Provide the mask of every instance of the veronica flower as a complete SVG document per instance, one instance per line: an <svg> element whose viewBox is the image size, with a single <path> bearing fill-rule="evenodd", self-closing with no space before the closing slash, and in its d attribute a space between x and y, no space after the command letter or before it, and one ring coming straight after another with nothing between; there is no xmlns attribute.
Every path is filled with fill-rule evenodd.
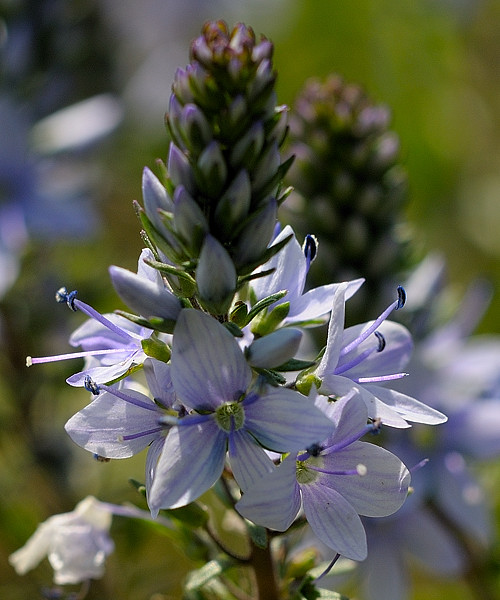
<svg viewBox="0 0 500 600"><path fill-rule="evenodd" d="M327 437L333 424L307 398L296 392L286 388L252 384L252 371L236 341L226 328L213 318L197 310L185 309L180 314L175 328L171 364L172 380L178 399L194 412L182 418L170 429L154 475L149 501L153 516L161 508L175 508L193 501L214 484L223 471L227 451L234 476L241 489L246 490L275 467L263 448L281 452L298 450Z"/></svg>
<svg viewBox="0 0 500 600"><path fill-rule="evenodd" d="M36 566L46 555L54 571L54 582L59 585L74 584L102 577L106 558L114 549L114 544L109 534L112 518L109 506L89 496L78 504L73 511L53 516L40 525L25 545L10 556L9 561L21 576Z"/></svg>
<svg viewBox="0 0 500 600"><path fill-rule="evenodd" d="M398 298L374 321L344 329L345 297L347 284L343 283L338 286L334 293L326 350L316 371L316 375L321 381L321 394L343 397L355 388L367 405L369 417L373 419L380 418L383 423L395 427L404 428L409 426L407 421L436 424L446 421L445 415L411 397L380 385L407 376L401 370L409 360L412 348L411 334L402 325L386 320L391 312L403 306L406 295L402 287L398 288Z"/></svg>
<svg viewBox="0 0 500 600"><path fill-rule="evenodd" d="M383 448L358 440L374 426L367 424L367 413L365 405L359 396L350 394L334 403L328 403L325 398L319 397L316 402L334 422L334 432L322 443L305 452L288 456L274 472L265 476L246 492L235 507L245 517L260 525L280 531L286 531L296 518L302 505L306 519L317 537L330 548L342 555L355 560L363 560L367 555L366 536L359 515L384 516L395 512L404 502L410 480L410 473L398 458Z"/></svg>
<svg viewBox="0 0 500 600"><path fill-rule="evenodd" d="M148 496L157 461L164 444L168 429L161 421L176 401L170 374L170 366L154 359L148 358L143 366L149 389L153 392L154 401L145 394L133 387L98 385L87 376L85 387L96 396L93 401L72 417L65 425L65 429L75 443L99 457L114 459L129 458L148 447L146 463L146 491Z"/></svg>
<svg viewBox="0 0 500 600"><path fill-rule="evenodd" d="M259 272L274 269L272 274L255 279L251 284L257 300L260 300L272 294L284 290L288 291L283 301L290 302L290 309L282 324L305 322L309 324L318 324L313 322L328 313L331 309L331 297L340 284L330 284L321 286L304 293L306 278L310 265L316 254L316 242L312 236L307 237L303 250L300 246L291 227L288 224L274 240L275 245L292 234L293 236L287 245L256 271ZM348 283L345 289L345 300L349 299L359 288L363 284L364 279L357 279Z"/></svg>

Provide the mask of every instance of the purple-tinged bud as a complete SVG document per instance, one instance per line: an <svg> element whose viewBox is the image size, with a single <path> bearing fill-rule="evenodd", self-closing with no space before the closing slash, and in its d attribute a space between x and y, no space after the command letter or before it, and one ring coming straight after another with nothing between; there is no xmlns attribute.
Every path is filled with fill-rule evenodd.
<svg viewBox="0 0 500 600"><path fill-rule="evenodd" d="M289 109L286 105L282 105L274 108L275 114L275 122L273 126L269 132L269 141L274 140L277 142L278 146L281 146L284 141L288 131L288 113Z"/></svg>
<svg viewBox="0 0 500 600"><path fill-rule="evenodd" d="M251 167L257 159L263 147L265 139L264 127L260 121L257 121L238 141L231 152L230 157L230 162L233 167L241 166L246 167Z"/></svg>
<svg viewBox="0 0 500 600"><path fill-rule="evenodd" d="M203 191L203 195L213 198L217 198L220 194L226 183L228 171L220 146L216 141L212 141L199 156L197 163L197 171L196 169L198 187Z"/></svg>
<svg viewBox="0 0 500 600"><path fill-rule="evenodd" d="M217 204L215 212L215 223L218 230L224 239L232 239L235 233L235 228L247 217L250 206L251 198L251 183L247 170L241 170L228 188L221 199Z"/></svg>
<svg viewBox="0 0 500 600"><path fill-rule="evenodd" d="M254 214L246 223L237 241L233 255L233 259L237 269L251 265L262 256L271 240L276 222L277 214L277 204L275 199L271 199L265 206Z"/></svg>
<svg viewBox="0 0 500 600"><path fill-rule="evenodd" d="M175 144L170 143L168 162L168 172L174 186L183 185L189 193L193 195L196 189L195 187L193 171L186 156L182 152Z"/></svg>
<svg viewBox="0 0 500 600"><path fill-rule="evenodd" d="M173 141L178 145L184 146L182 134L180 127L180 124L182 112L182 105L174 94L171 94L169 101L169 107L168 112L165 116L165 121Z"/></svg>
<svg viewBox="0 0 500 600"><path fill-rule="evenodd" d="M237 280L236 270L229 254L219 242L212 236L209 233L206 237L202 247L196 272L196 279L200 301L206 309L215 314L224 314L228 311L234 296L236 288Z"/></svg>
<svg viewBox="0 0 500 600"><path fill-rule="evenodd" d="M249 89L248 94L250 101L255 100L266 91L267 87L270 92L274 84L276 76L272 69L272 63L270 59L265 59L259 64L254 78Z"/></svg>
<svg viewBox="0 0 500 600"><path fill-rule="evenodd" d="M202 64L202 65L210 67L212 63L212 51L208 45L206 40L204 36L199 36L191 43L191 52L192 58Z"/></svg>
<svg viewBox="0 0 500 600"><path fill-rule="evenodd" d="M190 85L191 75L191 70L189 65L186 69L177 68L174 79L174 82L172 87L173 93L182 105L186 104L193 101L193 92Z"/></svg>
<svg viewBox="0 0 500 600"><path fill-rule="evenodd" d="M273 55L273 45L268 39L263 39L260 43L255 46L252 51L252 60L258 63L265 59L271 60Z"/></svg>
<svg viewBox="0 0 500 600"><path fill-rule="evenodd" d="M195 104L189 103L183 108L180 120L180 132L189 150L198 154L213 138L211 128L206 118L202 112Z"/></svg>
<svg viewBox="0 0 500 600"><path fill-rule="evenodd" d="M251 345L247 348L246 355L248 362L253 366L259 368L275 368L281 366L296 355L302 338L302 331L296 328L282 328L253 341Z"/></svg>
<svg viewBox="0 0 500 600"><path fill-rule="evenodd" d="M184 243L197 256L209 227L208 223L203 212L199 206L182 185L176 188L174 196L174 224L176 232L181 236Z"/></svg>
<svg viewBox="0 0 500 600"><path fill-rule="evenodd" d="M379 137L372 149L372 153L368 160L368 166L377 170L385 171L397 161L400 149L399 138L394 132L389 131Z"/></svg>
<svg viewBox="0 0 500 600"><path fill-rule="evenodd" d="M143 168L142 187L142 193L145 211L150 220L159 231L163 231L164 227L159 216L158 210L169 212L173 211L173 205L172 201L168 195L166 189L148 167Z"/></svg>
<svg viewBox="0 0 500 600"><path fill-rule="evenodd" d="M130 308L145 318L158 317L171 321L175 321L181 309L180 300L165 288L150 280L140 276L126 269L112 265L109 270L113 286L120 297Z"/></svg>

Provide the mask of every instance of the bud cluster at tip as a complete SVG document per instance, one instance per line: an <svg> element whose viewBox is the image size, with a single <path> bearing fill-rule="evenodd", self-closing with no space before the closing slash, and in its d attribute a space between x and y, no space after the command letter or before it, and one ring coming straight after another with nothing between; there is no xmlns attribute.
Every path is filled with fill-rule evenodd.
<svg viewBox="0 0 500 600"><path fill-rule="evenodd" d="M224 312L233 298L237 276L246 275L270 258L269 246L275 227L278 207L286 195L281 191L281 181L292 161L282 163L279 150L287 132L287 107L277 106L274 88L276 76L272 63L273 45L266 39L257 40L252 29L240 23L230 30L222 20L205 24L200 36L192 42L190 54L191 62L185 69L177 69L165 121L172 140L162 184L147 169L143 189L145 218L153 232L153 241L171 262L190 272L197 280L200 299L211 311ZM213 268L216 263L224 264L224 268L214 272Z"/></svg>
<svg viewBox="0 0 500 600"><path fill-rule="evenodd" d="M307 199L307 208L296 213L291 211L287 216L297 231L316 233L322 248L316 272L310 272L313 280L316 274L329 280L340 280L363 276L366 280L363 290L366 297L375 301L404 265L406 242L403 238L400 224L407 193L406 173L400 164L399 137L390 129L391 115L387 106L374 103L358 85L346 83L340 76L332 75L324 81L313 79L308 82L296 101L290 121L290 152L297 158L290 172L290 180L299 196Z"/></svg>

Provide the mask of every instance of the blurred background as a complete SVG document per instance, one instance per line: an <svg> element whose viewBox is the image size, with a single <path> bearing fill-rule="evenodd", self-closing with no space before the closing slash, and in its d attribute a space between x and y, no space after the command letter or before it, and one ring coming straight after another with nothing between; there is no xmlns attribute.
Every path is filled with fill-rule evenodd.
<svg viewBox="0 0 500 600"><path fill-rule="evenodd" d="M405 212L407 233L417 256L435 250L446 256L451 293L460 298L469 282L480 276L492 282L495 293L478 331L500 334L500 4L497 0L353 0L349 2L289 0L0 0L0 598L12 600L38 597L41 587L50 585L52 574L47 563L20 579L6 560L49 515L70 510L88 493L110 502L139 501L127 478L143 479L144 456L124 463L96 463L88 454L71 444L63 429L64 422L87 401L82 393L66 386L64 379L78 369L77 363L57 363L25 369L25 356L68 352L67 336L85 319L54 303L54 292L63 285L79 291L79 297L103 312L120 306L108 281L107 266L113 263L134 270L142 244L131 201L141 198L141 169L167 157L168 140L163 121L175 69L189 62L189 45L207 19L222 18L231 24L241 20L274 41L279 102L291 106L307 79L336 73L361 86L375 102L391 107L393 130L399 135L401 160L407 172L409 191ZM88 598L125 598L163 600L180 597L180 581L192 564L168 539L137 524L116 520L113 529L117 550L109 559L106 577L92 588ZM468 598L468 591L460 581L439 582L416 570L414 577L414 598ZM481 473L485 480L498 480L498 468Z"/></svg>

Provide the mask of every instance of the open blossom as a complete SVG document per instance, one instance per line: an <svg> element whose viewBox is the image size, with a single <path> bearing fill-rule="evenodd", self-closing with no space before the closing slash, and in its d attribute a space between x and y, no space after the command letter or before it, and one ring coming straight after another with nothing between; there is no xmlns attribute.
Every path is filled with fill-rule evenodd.
<svg viewBox="0 0 500 600"><path fill-rule="evenodd" d="M315 256L316 251L315 244L313 250L305 243L304 251L300 246L291 227L287 225L273 240L273 244L278 244L292 234L290 241L274 256L256 271L259 272L274 269L272 273L266 276L255 279L251 285L257 301L283 290L288 290L282 302L290 302L290 309L282 324L290 324L304 322L312 324L330 311L332 307L331 302L332 295L339 285L335 283L324 285L310 290L304 293L306 278L311 263ZM359 288L363 284L364 279L358 279L347 283L345 290L345 300L349 299ZM322 324L320 320L317 324Z"/></svg>
<svg viewBox="0 0 500 600"><path fill-rule="evenodd" d="M170 429L156 468L149 498L149 504L153 514L157 514L159 509L179 507L196 499L217 481L222 473L228 451L231 469L237 482L243 490L249 489L265 475L273 471L275 467L263 448L281 452L295 452L325 438L333 425L309 399L292 390L253 381L253 374L238 344L226 328L210 316L193 309L185 309L180 314L175 328L171 365L172 380L178 399L193 412L183 417Z"/></svg>
<svg viewBox="0 0 500 600"><path fill-rule="evenodd" d="M280 531L286 531L297 516L302 504L306 518L314 532L323 543L343 556L362 561L367 555L366 536L359 515L384 516L391 514L400 508L406 497L410 480L410 474L402 462L387 450L358 440L373 427L367 424L367 411L362 399L356 395L351 395L330 404L324 397L318 397L316 404L321 407L334 423L334 431L324 442L305 452L288 456L274 472L264 477L245 493L235 507L242 515L258 524Z"/></svg>
<svg viewBox="0 0 500 600"><path fill-rule="evenodd" d="M54 571L54 582L59 585L72 584L102 577L106 558L114 549L114 544L109 534L112 518L112 513L107 505L90 496L78 504L72 512L52 516L40 525L25 545L10 556L9 560L19 574L23 574L35 567L46 555Z"/></svg>
<svg viewBox="0 0 500 600"><path fill-rule="evenodd" d="M347 395L353 388L359 393L367 405L369 418L380 418L384 424L399 428L409 427L407 420L429 424L438 424L446 421L446 416L412 397L391 389L379 385L399 379L407 374L400 371L409 360L412 348L411 334L402 325L386 320L391 311L401 307L404 302L404 290L399 287L398 298L374 321L344 329L345 296L347 284L343 283L335 290L328 334L326 349L315 375L321 380L320 393L340 397Z"/></svg>

